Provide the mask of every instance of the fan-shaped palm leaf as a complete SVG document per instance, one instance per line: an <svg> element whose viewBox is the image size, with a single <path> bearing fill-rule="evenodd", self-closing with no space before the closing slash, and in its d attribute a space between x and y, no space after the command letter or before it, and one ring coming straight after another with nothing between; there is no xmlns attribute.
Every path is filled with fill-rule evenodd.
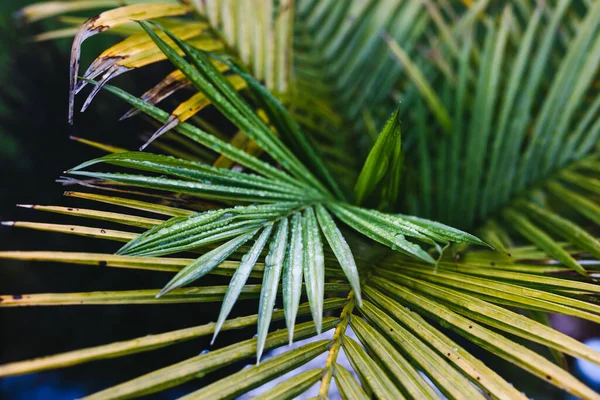
<svg viewBox="0 0 600 400"><path fill-rule="evenodd" d="M599 323L598 287L589 277L597 272L600 243L586 224L598 224L598 93L595 86L599 57L600 4L591 2L577 8L562 0L533 8L526 2L498 9L484 1L460 8L443 1L364 2L334 1L263 2L254 10L244 1L192 2L202 21L157 25L141 22L142 30L106 52L83 80L72 74L73 95L87 82L106 89L163 125L157 136L172 128L154 144L178 143L202 161L106 148L111 154L71 169L69 174L91 180L83 183L114 192L110 195L68 191L69 196L156 214L155 218L98 210L40 206L30 208L147 229L144 233L65 225L13 221L10 225L127 242L116 254L48 252L1 252L0 257L176 272L164 289L83 293L55 293L0 297L0 306L223 302L217 323L0 366L0 376L14 375L136 353L227 330L257 324L258 336L173 364L89 396L97 399L141 396L172 387L256 354L259 362L263 351L333 329L332 335L288 351L188 394L190 398L234 398L301 366L321 354L328 354L321 368L301 372L262 394L262 398L294 398L319 381L319 397L327 398L334 380L344 398L437 398L440 393L449 398L527 398L465 346L467 341L578 397L592 400L600 396L564 369L529 348L532 343L600 365L600 354L546 325L539 313L560 313ZM106 59L122 54L127 63L145 51L152 62L168 59L177 70L139 99L105 82L125 64ZM75 61L83 38L106 20L106 28L130 22L133 4L88 21L76 37ZM210 103L236 127L234 134L215 129L193 114ZM187 13L191 6L168 3L149 6L140 20ZM185 86L198 92L170 114L156 104ZM258 299L258 315L226 319L239 299ZM208 274L233 276L229 286L181 288ZM434 218L469 230L479 227L480 236L497 250L472 247L485 242L472 235L425 218ZM352 142L367 155L362 171L346 158ZM354 188L358 202L380 210L353 205L343 176L360 176ZM58 10L28 8L31 20L70 9L62 3ZM268 332L271 321L285 318L288 330ZM108 165L138 171L134 173L90 171ZM321 153L342 161L331 173ZM346 355L359 381L339 361L340 351ZM388 121L377 139L365 132ZM261 86L256 77L278 92L280 101ZM191 258L165 258L157 256L191 252ZM313 321L295 323L298 316L310 314ZM273 310L278 297L282 297L285 310ZM294 50L293 75L286 59ZM85 7L112 7L89 0ZM397 111L397 93L402 93L402 109ZM423 46L430 46L429 58L422 55ZM384 213L386 209L420 216ZM255 143L252 152L239 143ZM349 336L349 327L356 333L358 341ZM106 72L100 82L90 80ZM216 48L226 54L208 54Z"/></svg>

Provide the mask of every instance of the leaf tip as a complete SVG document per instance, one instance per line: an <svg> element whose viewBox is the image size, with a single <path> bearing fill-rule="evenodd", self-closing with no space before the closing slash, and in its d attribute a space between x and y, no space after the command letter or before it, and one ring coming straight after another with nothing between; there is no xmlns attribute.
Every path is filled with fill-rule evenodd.
<svg viewBox="0 0 600 400"><path fill-rule="evenodd" d="M576 267L574 269L576 272L585 277L588 277L588 274L585 268L578 262L575 263Z"/></svg>
<svg viewBox="0 0 600 400"><path fill-rule="evenodd" d="M136 108L132 108L119 118L119 121L122 121L131 117L135 115L139 112Z"/></svg>
<svg viewBox="0 0 600 400"><path fill-rule="evenodd" d="M160 292L156 294L155 298L157 298L157 299L163 296L174 289L176 288L172 286L168 284L168 285L163 288Z"/></svg>
<svg viewBox="0 0 600 400"><path fill-rule="evenodd" d="M263 354L263 350L264 350L263 346L259 346L258 348L257 346L257 351L256 356L257 360L256 361L256 365L259 365Z"/></svg>
<svg viewBox="0 0 600 400"><path fill-rule="evenodd" d="M315 323L315 327L317 334L317 335L321 335L322 331L322 323L319 319L318 323L316 320Z"/></svg>
<svg viewBox="0 0 600 400"><path fill-rule="evenodd" d="M362 296L360 292L361 291L355 291L355 300L358 306L358 307L362 307L363 302L362 301Z"/></svg>
<svg viewBox="0 0 600 400"><path fill-rule="evenodd" d="M158 129L139 149L142 152L145 148L162 135L175 127L181 122L175 115L171 115L163 126Z"/></svg>

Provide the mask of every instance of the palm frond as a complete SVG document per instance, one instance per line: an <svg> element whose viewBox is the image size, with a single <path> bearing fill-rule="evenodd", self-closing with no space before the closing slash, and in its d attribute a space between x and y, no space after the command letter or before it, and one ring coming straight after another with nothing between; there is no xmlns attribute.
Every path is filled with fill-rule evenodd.
<svg viewBox="0 0 600 400"><path fill-rule="evenodd" d="M419 93L417 113L413 113L417 129L418 151L411 153L411 159L420 166L407 187L413 198L424 197L432 199L419 204L413 201L406 205L412 214L422 215L463 227L485 223L480 235L485 238L507 236L497 232L500 223L503 232L515 233L545 250L548 255L583 273L582 267L559 247L555 239L544 232L548 229L575 244L581 245L576 236L583 234L586 251L594 251L595 243L577 221L567 216L573 206L590 221L597 223L597 204L581 195L590 188L574 184L572 173L596 162L597 156L592 145L598 135L590 122L597 118L597 109L586 105L596 102L599 93L592 85L598 64L592 32L596 32L600 23L597 5L591 3L585 13L577 17L581 24L565 42L557 41L556 28L568 23L565 15L569 9L567 1L528 10L524 24L509 4L503 8L502 14L493 21L490 15L481 24L474 20L450 37L457 44L466 32L481 29L485 32L481 40L469 33L461 48L453 49L453 45L442 46L438 49L452 59L458 79L456 84L445 80L445 94L438 99L442 103L432 103L429 99L431 90L423 88L422 77L427 75L429 81L439 80L441 72L423 65L418 78L408 73ZM452 136L441 135L432 140L425 121L436 121L444 131L448 121L440 116L439 107L454 113ZM412 62L405 53L399 55L400 45L390 42L390 47L401 63ZM564 58L552 61L553 49L566 48ZM557 64L556 74L546 69L548 61ZM478 81L471 79L473 71L477 71ZM569 144L558 153L562 141ZM493 245L505 247L497 239ZM543 21L548 25L544 30L540 26ZM540 42L536 52L533 45ZM595 178L589 173L586 180ZM543 78L550 84L543 86ZM584 69L577 72L575 65ZM448 198L451 205L444 206ZM488 222L493 217L494 225Z"/></svg>
<svg viewBox="0 0 600 400"><path fill-rule="evenodd" d="M456 5L441 1L304 1L294 3L265 1L255 8L243 1L160 3L136 1L88 20L75 36L73 61L85 36L130 23L132 12L143 9L140 20L161 18L161 25L142 21L139 30L101 55L80 79L72 72L73 97L87 83L95 87L84 108L102 87L134 107L125 115L146 114L159 128L149 141L169 155L136 152L89 142L110 154L70 169L71 183L111 192L106 194L69 191L66 195L124 208L125 212L32 205L31 209L125 225L132 231L17 221L9 225L125 242L117 254L0 251L0 258L49 261L175 273L165 288L106 292L26 294L0 297L0 307L107 304L170 304L192 302L221 302L220 315L215 323L0 366L0 376L21 374L143 352L210 334L215 342L218 332L256 325L257 335L140 376L88 396L96 399L140 396L162 391L255 356L258 363L189 393L188 398L235 398L325 355L322 366L299 372L262 393L261 398L293 398L317 383L319 398L327 398L334 380L344 398L528 398L499 372L482 362L480 351L490 353L579 398L596 399L600 396L562 367L530 348L535 344L547 347L561 364L566 354L600 365L600 354L546 324L545 313L558 313L600 323L597 301L600 243L595 235L598 221L598 87L600 4L591 2L575 7L562 0L532 7L524 1L499 7L486 1ZM176 70L139 98L107 83L114 75L167 59ZM110 2L80 1L25 10L32 20L80 7L111 7ZM210 105L233 124L233 132L213 126L196 114ZM183 87L195 93L169 113L156 105ZM332 330L328 334L261 362L264 351ZM184 287L209 274L232 276L229 286ZM258 314L228 319L238 300L255 300ZM361 171L353 155L352 146L367 157ZM192 9L202 15L198 21L171 17L190 13ZM283 319L287 329L268 332L274 321ZM358 380L341 364L340 353L347 357ZM484 240L443 223L478 232ZM94 171L104 167L135 172ZM137 215L138 211L154 213L152 218ZM487 242L497 250L477 248ZM355 184L356 202L348 193Z"/></svg>

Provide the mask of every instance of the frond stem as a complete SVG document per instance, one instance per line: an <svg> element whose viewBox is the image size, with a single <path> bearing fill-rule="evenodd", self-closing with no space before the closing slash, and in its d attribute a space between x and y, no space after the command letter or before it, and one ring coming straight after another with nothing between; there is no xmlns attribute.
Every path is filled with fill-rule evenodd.
<svg viewBox="0 0 600 400"><path fill-rule="evenodd" d="M331 382L333 375L333 369L337 359L341 345L342 337L346 330L348 325L350 315L354 308L354 291L351 290L347 296L348 301L340 313L340 321L337 326L332 339L333 343L330 348L329 352L321 381L321 385L318 397L320 399L326 399L329 391Z"/></svg>

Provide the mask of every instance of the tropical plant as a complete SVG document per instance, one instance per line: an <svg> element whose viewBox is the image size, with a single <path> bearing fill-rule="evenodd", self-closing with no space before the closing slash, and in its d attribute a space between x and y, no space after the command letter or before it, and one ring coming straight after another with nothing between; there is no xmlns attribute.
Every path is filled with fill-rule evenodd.
<svg viewBox="0 0 600 400"><path fill-rule="evenodd" d="M581 399L600 398L566 369L565 354L600 364L600 354L548 325L547 313L557 313L600 322L599 287L594 281L600 258L600 243L594 235L600 222L599 96L597 83L600 59L600 2L520 1L491 4L485 0L457 5L442 0L370 1L226 1L76 0L41 3L25 8L21 14L30 21L84 9L118 7L85 21L61 16L66 28L46 34L42 39L74 35L71 68L70 121L74 115L75 95L89 84L94 88L83 106L84 110L102 87L133 107L124 117L142 113L159 124L146 143L163 154L129 151L113 146L89 142L110 154L72 168L66 181L113 194L69 191L65 195L155 214L155 218L90 209L29 205L35 209L147 229L145 233L32 222L8 222L13 226L126 242L115 255L48 251L0 253L1 258L63 262L176 273L162 290L34 294L1 297L0 307L60 305L222 302L218 322L0 366L0 376L28 373L152 350L206 335L257 324L257 336L190 358L88 396L94 399L134 397L161 391L256 355L256 364L189 394L186 398L234 398L301 366L323 353L329 354L323 367L299 373L261 394L260 398L294 398L318 382L320 398L327 398L333 379L343 398L511 398L527 397L471 351L476 346ZM139 98L106 83L116 76L164 60L169 60L175 70ZM79 78L79 54L84 39L106 30L126 38L103 52ZM332 338L312 341L261 362L262 352L333 329ZM227 319L238 299L257 299L258 314ZM186 87L195 93L168 113L155 105ZM232 276L229 286L184 287L207 274ZM213 121L199 115L209 105L226 119ZM359 380L337 362L340 351L347 356ZM272 321L285 318L287 330L268 332ZM533 343L549 348L554 362L531 348ZM91 171L108 166L139 172ZM171 254L192 254L192 258L164 258ZM309 313L313 319L296 325L296 320ZM445 224L476 232L481 239ZM361 343L347 336L349 327ZM284 310L273 309L279 297Z"/></svg>

